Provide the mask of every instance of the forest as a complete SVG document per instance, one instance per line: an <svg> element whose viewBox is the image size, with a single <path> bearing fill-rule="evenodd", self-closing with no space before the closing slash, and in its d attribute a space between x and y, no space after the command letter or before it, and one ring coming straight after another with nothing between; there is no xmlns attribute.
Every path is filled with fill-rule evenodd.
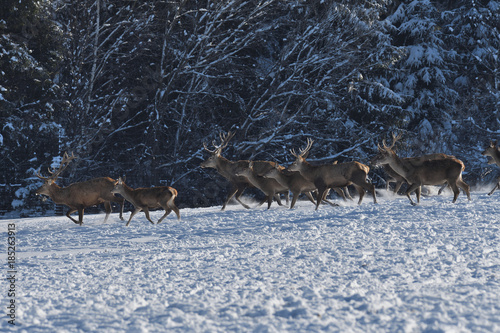
<svg viewBox="0 0 500 333"><path fill-rule="evenodd" d="M397 150L402 157L441 152L454 155L465 163L464 179L471 185L492 182L500 172L480 154L490 141L500 138L500 2L484 0L430 1L363 0L345 1L311 0L3 0L0 12L0 214L13 211L27 216L55 209L50 200L44 203L33 194L42 182L34 175L38 171L45 175L48 168L58 164L65 151L77 156L57 182L62 186L100 176L125 177L132 187L168 185L178 189L178 207L210 206L222 203L230 184L213 169L200 169L199 164L208 157L203 144L211 145L221 132L233 131L236 135L222 154L229 159L271 160L287 166L293 159L289 149L303 147L309 137L315 141L308 160L312 163L358 161L367 165L381 142L395 132L403 134ZM371 181L379 187L385 185L383 171L371 169Z"/></svg>

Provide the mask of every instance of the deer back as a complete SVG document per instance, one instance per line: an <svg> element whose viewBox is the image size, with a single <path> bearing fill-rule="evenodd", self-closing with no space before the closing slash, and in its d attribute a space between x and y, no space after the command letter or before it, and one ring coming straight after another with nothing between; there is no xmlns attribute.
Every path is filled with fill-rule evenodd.
<svg viewBox="0 0 500 333"><path fill-rule="evenodd" d="M331 186L342 187L350 184L355 177L360 177L365 178L369 171L369 167L356 161L351 162L332 164L327 164L321 165L316 167L315 176L314 178L319 178L323 180L327 186Z"/></svg>
<svg viewBox="0 0 500 333"><path fill-rule="evenodd" d="M436 185L441 184L445 181L450 180L452 181L458 179L465 167L462 161L455 158L448 158L444 159L423 161L420 165L410 168L410 172L407 178L409 182L414 183L418 182L425 185Z"/></svg>
<svg viewBox="0 0 500 333"><path fill-rule="evenodd" d="M111 201L115 199L114 195L111 192L114 186L115 181L113 179L106 177L96 178L87 181L75 183L63 188L59 188L53 192L51 198L57 203L61 203L73 207L87 207L99 204L107 201Z"/></svg>
<svg viewBox="0 0 500 333"><path fill-rule="evenodd" d="M177 191L172 188L168 186L158 186L160 187L144 188L140 188L134 189L132 193L132 197L130 201L135 205L146 207L155 208L160 207L161 203L169 201L172 196L177 195Z"/></svg>

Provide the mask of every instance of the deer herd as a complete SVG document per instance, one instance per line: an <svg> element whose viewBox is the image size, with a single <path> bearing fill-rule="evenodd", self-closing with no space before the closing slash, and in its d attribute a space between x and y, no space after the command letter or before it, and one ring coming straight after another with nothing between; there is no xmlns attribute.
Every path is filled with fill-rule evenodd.
<svg viewBox="0 0 500 333"><path fill-rule="evenodd" d="M314 141L308 138L305 148L299 149L298 153L293 149L289 151L296 160L287 168L271 161L228 160L221 155L235 133L219 133L220 143L212 142L213 149L209 149L206 143L202 145L210 155L199 167L204 168L213 168L231 183L232 187L222 206L223 211L233 197L247 209L252 208L240 199L247 188L258 188L265 196L258 206L266 203L269 210L274 198L280 206L283 193L288 204L290 191L292 195L290 209L294 207L300 194L304 194L315 206L316 211L323 202L335 206L326 198L330 190L335 190L344 200L351 199L347 187L351 185L355 188L359 196L358 204L361 204L366 191L371 193L374 203L377 203L375 188L368 180L369 167L357 161L316 165L311 164L306 160ZM155 225L149 214L149 209L163 208L165 213L156 223L162 222L173 211L180 220L180 212L174 201L177 196L177 190L168 186L134 189L128 186L121 177L117 180L107 177L96 178L62 187L56 184L57 179L76 156L65 153L57 169L49 170L50 176L46 177L37 172L36 176L45 182L35 193L50 198L57 204L67 205L69 209L65 215L75 223L82 225L85 208L103 203L106 211L105 224L111 212L111 202L118 203L120 207L119 217L123 220L123 209L125 199L135 207L126 224L127 227L138 212L143 211L148 221ZM396 183L393 191L397 193L403 184L407 184L406 195L413 206L420 203L422 185L441 185L440 193L444 188L449 186L453 192L453 203L457 200L461 188L470 200L470 187L461 178L465 167L462 161L451 155L439 154L432 154L408 158L400 158L393 149L401 135L393 135L391 146L384 141L378 145L378 152L369 163L375 167L382 167L388 177L386 183L388 188L390 182ZM500 166L500 150L495 140L481 154L491 157L488 163ZM78 210L78 220L69 216ZM500 187L500 179L489 195ZM416 195L416 204L410 196L414 191Z"/></svg>

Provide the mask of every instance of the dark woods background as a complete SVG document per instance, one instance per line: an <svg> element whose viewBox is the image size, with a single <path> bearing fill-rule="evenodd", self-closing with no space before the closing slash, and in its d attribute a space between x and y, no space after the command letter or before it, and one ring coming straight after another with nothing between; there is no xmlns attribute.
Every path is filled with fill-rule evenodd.
<svg viewBox="0 0 500 333"><path fill-rule="evenodd" d="M398 150L402 156L439 152L456 155L466 163L466 180L471 184L492 180L497 172L480 154L485 145L500 134L499 51L500 2L496 1L337 1L231 0L135 1L3 0L0 10L0 193L1 211L19 210L25 215L54 207L40 202L32 193L41 183L33 174L41 167L42 173L67 150L78 155L58 182L63 185L100 176L126 176L131 186L171 185L179 190L178 202L181 207L220 204L227 189L227 182L213 170L201 170L198 164L207 157L202 144L217 139L219 131L236 131L236 135L224 153L227 158L275 160L286 165L291 159L288 149L303 146L307 137L316 139L310 157L313 162L357 160L366 164L376 151L376 144L396 130L405 132ZM371 172L375 184L382 185L381 174Z"/></svg>

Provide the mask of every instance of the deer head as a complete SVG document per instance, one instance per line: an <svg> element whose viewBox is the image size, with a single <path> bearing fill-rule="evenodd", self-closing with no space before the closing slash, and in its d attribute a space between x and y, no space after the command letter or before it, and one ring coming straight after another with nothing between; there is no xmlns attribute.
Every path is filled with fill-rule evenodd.
<svg viewBox="0 0 500 333"><path fill-rule="evenodd" d="M302 149L299 149L298 155L295 151L295 149L291 149L290 152L296 159L288 168L288 170L293 171L299 171L301 167L306 161L307 160L305 160L308 155L313 143L315 141L309 138L308 137L306 147Z"/></svg>
<svg viewBox="0 0 500 333"><path fill-rule="evenodd" d="M229 132L226 134L220 131L219 136L220 140L220 144L216 144L215 139L212 143L214 149L210 150L205 142L203 144L205 150L210 153L211 156L206 160L199 165L203 168L216 168L218 160L221 156L221 153L224 148L226 148L230 140L234 137L235 133Z"/></svg>
<svg viewBox="0 0 500 333"><path fill-rule="evenodd" d="M48 169L50 176L46 177L41 175L40 171L36 172L36 176L44 181L44 183L36 192L37 195L45 195L50 196L50 188L55 182L59 176L67 167L72 160L76 158L72 152L71 157L65 152L58 168L57 169L53 168L52 170Z"/></svg>
<svg viewBox="0 0 500 333"><path fill-rule="evenodd" d="M392 142L390 146L387 145L385 139L382 142L382 146L380 146L380 144L377 145L378 149L378 154L372 158L371 162L370 163L375 166L386 164L389 162L392 157L396 154L393 149L397 141L402 138L402 132L397 135L394 133L392 133Z"/></svg>

